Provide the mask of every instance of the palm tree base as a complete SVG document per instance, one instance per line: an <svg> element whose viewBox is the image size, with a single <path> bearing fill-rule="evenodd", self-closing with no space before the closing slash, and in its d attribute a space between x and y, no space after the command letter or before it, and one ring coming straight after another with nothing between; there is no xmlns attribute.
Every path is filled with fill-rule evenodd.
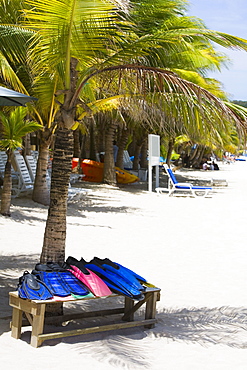
<svg viewBox="0 0 247 370"><path fill-rule="evenodd" d="M11 214L9 213L4 213L6 212L2 213L1 214L1 215L7 217L11 217Z"/></svg>

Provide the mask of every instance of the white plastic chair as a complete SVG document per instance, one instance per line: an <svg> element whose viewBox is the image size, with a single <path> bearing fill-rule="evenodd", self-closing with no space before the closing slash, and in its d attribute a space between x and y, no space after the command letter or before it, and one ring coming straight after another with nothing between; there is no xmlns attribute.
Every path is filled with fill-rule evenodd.
<svg viewBox="0 0 247 370"><path fill-rule="evenodd" d="M133 167L133 163L130 158L129 154L127 150L124 150L123 155L123 165L125 169L132 169Z"/></svg>
<svg viewBox="0 0 247 370"><path fill-rule="evenodd" d="M3 151L1 151L0 154L0 174L3 180L4 177L5 169L7 158L7 154ZM11 168L11 172L12 180L12 184L17 184L19 181L19 175L14 169L12 165Z"/></svg>
<svg viewBox="0 0 247 370"><path fill-rule="evenodd" d="M16 186L12 186L13 197L17 197L22 193L27 194L33 191L34 182L32 180L29 173L24 157L19 153L15 152L14 155L14 159L16 167L19 177L18 185Z"/></svg>

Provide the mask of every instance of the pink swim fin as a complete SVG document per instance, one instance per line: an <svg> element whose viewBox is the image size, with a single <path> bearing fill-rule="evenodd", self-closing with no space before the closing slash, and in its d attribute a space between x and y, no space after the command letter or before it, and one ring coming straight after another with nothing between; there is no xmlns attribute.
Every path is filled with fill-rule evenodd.
<svg viewBox="0 0 247 370"><path fill-rule="evenodd" d="M111 291L102 279L93 272L91 270L87 269L87 273L82 272L79 268L73 265L70 265L71 269L69 271L87 286L90 291L97 297L109 296L113 293Z"/></svg>

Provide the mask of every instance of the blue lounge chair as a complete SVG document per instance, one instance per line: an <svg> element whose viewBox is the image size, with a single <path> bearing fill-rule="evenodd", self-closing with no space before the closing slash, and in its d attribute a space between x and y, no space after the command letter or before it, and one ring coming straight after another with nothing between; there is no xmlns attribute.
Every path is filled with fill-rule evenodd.
<svg viewBox="0 0 247 370"><path fill-rule="evenodd" d="M156 188L156 192L160 194L164 191L168 191L169 195L169 196L178 194L194 196L192 197L201 196L206 197L211 190L212 192L212 187L199 186L195 186L190 183L179 183L176 178L175 175L169 167L165 164L164 163L164 167L168 176L169 180L168 181L168 189L164 188Z"/></svg>

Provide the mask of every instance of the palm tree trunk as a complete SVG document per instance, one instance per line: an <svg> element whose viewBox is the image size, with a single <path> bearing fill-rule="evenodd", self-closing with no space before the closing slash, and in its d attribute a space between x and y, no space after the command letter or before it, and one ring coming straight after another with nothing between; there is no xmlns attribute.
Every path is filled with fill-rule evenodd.
<svg viewBox="0 0 247 370"><path fill-rule="evenodd" d="M70 179L73 148L73 134L71 130L66 128L58 128L56 132L56 137L54 150L50 197L50 203L44 237L43 247L40 259L41 264L49 261L64 262L65 256L66 226L67 203L68 189Z"/></svg>
<svg viewBox="0 0 247 370"><path fill-rule="evenodd" d="M140 144L136 142L135 148L134 151L134 157L133 166L133 170L138 170L139 168L139 163L141 148L141 144Z"/></svg>
<svg viewBox="0 0 247 370"><path fill-rule="evenodd" d="M31 137L30 133L26 135L23 141L24 141L24 155L30 155L31 151Z"/></svg>
<svg viewBox="0 0 247 370"><path fill-rule="evenodd" d="M8 150L7 155L7 159L6 163L5 168L3 183L2 195L1 200L1 214L4 216L9 216L10 218L11 194L12 186L11 167L11 160L12 152Z"/></svg>
<svg viewBox="0 0 247 370"><path fill-rule="evenodd" d="M45 205L49 205L50 203L50 194L49 185L47 182L47 171L48 163L49 149L49 145L45 143L41 143L39 150L39 157L38 157L36 173L34 187L32 196L32 200L38 203Z"/></svg>
<svg viewBox="0 0 247 370"><path fill-rule="evenodd" d="M141 147L141 151L140 166L142 168L148 168L147 154L148 150L148 141L149 140L145 139Z"/></svg>
<svg viewBox="0 0 247 370"><path fill-rule="evenodd" d="M114 135L116 127L117 126L115 122L112 122L109 127L106 133L105 140L105 149L104 166L104 170L103 183L115 186L117 184L115 166L113 152L113 145Z"/></svg>
<svg viewBox="0 0 247 370"><path fill-rule="evenodd" d="M197 155L192 164L192 167L199 167L205 152L206 147L203 145L198 145L197 151Z"/></svg>
<svg viewBox="0 0 247 370"><path fill-rule="evenodd" d="M77 127L77 129L73 131L74 144L73 147L73 157L75 158L79 158L80 156L80 131Z"/></svg>
<svg viewBox="0 0 247 370"><path fill-rule="evenodd" d="M96 154L95 137L95 122L93 118L90 123L90 159L94 161L96 161L97 157L96 159Z"/></svg>
<svg viewBox="0 0 247 370"><path fill-rule="evenodd" d="M122 132L122 134L118 143L118 150L116 166L123 169L123 155L126 145L128 141L129 133L130 133L129 129L123 129Z"/></svg>
<svg viewBox="0 0 247 370"><path fill-rule="evenodd" d="M170 168L170 164L172 153L174 146L175 140L174 138L170 138L168 145L168 149L166 161L167 164Z"/></svg>
<svg viewBox="0 0 247 370"><path fill-rule="evenodd" d="M190 156L190 162L193 163L194 159L197 157L198 153L198 146L197 144L196 148L195 148Z"/></svg>

